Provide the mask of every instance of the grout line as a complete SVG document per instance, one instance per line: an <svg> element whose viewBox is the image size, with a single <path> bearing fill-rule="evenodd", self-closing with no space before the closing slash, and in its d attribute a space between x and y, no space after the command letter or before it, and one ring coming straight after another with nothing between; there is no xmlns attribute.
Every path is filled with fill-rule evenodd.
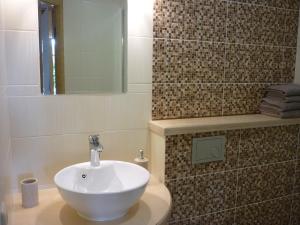
<svg viewBox="0 0 300 225"><path fill-rule="evenodd" d="M278 9L288 11L294 11L298 12L300 10L296 9L284 8L273 6L259 4L253 3L242 2L229 0L224 0L227 1L229 3L235 4L246 5L253 6L264 7L274 9Z"/></svg>
<svg viewBox="0 0 300 225"><path fill-rule="evenodd" d="M272 199L270 199L263 201L252 203L241 206L239 206L235 208L231 208L217 211L204 214L195 217L187 218L189 219L177 220L171 221L173 224L173 222L186 221L192 219L194 219L209 215L213 215L215 214L222 213L226 212L243 208L250 206L261 204L265 203L279 200L291 197L295 197L294 196L293 194L288 194L290 195L287 195L279 197Z"/></svg>
<svg viewBox="0 0 300 225"><path fill-rule="evenodd" d="M227 170L217 171L206 173L201 174L197 175L187 176L175 178L169 179L165 179L170 182L175 181L190 178L195 178L209 175L218 174L227 173L232 172L239 171L247 169L251 169L255 168L264 167L281 164L285 164L294 162L294 163L298 161L296 159L292 159L290 160L282 161L278 162L263 164L251 166L247 166L247 167L231 169Z"/></svg>
<svg viewBox="0 0 300 225"><path fill-rule="evenodd" d="M221 115L224 116L224 112L225 102L225 85L222 85L222 100L221 111Z"/></svg>
<svg viewBox="0 0 300 225"><path fill-rule="evenodd" d="M285 13L284 26L284 32L283 41L284 45L286 42L286 34L285 36L287 29L287 19L288 15L286 11Z"/></svg>
<svg viewBox="0 0 300 225"><path fill-rule="evenodd" d="M208 43L212 44L214 43L230 45L239 45L250 46L267 47L282 48L286 48L297 49L297 46L293 46L279 45L263 44L259 44L243 43L236 43L230 42L224 41L226 42L218 41L211 41L195 39L179 39L169 38L161 37L157 38L156 36L155 40L161 40L178 41L186 41L195 42Z"/></svg>
<svg viewBox="0 0 300 225"><path fill-rule="evenodd" d="M256 82L252 82L252 83L250 82L246 83L240 82L236 83L228 82L219 83L221 82L215 83L206 83L190 82L173 82L175 83L171 82L171 83L166 82L163 82L159 83L152 83L155 84L166 84L170 85L175 84L173 85L182 84L190 84L207 85L212 85L210 84L217 85L253 85L268 84L266 85L275 84L287 84L283 82L282 83L274 82L260 82L262 83Z"/></svg>
<svg viewBox="0 0 300 225"><path fill-rule="evenodd" d="M224 46L224 65L223 65L224 67L222 83L224 83L226 80L226 69L227 59L227 55L226 46ZM227 41L228 35L228 27L227 29L228 21L228 2L226 2L226 11L225 28L225 41ZM221 113L222 117L224 114L225 98L225 85L222 85L222 98Z"/></svg>
<svg viewBox="0 0 300 225"><path fill-rule="evenodd" d="M23 30L19 29L21 30L15 29L5 29L0 31L5 32L13 32L28 33L38 33L39 32L38 28L37 30L33 29Z"/></svg>
<svg viewBox="0 0 300 225"><path fill-rule="evenodd" d="M236 220L237 208L238 195L239 179L239 171L237 171L236 178L236 189L234 207L235 205L234 218L234 224L236 224ZM237 163L237 167L239 167L240 150L241 146L242 132L242 130L239 130L239 137L238 150Z"/></svg>
<svg viewBox="0 0 300 225"><path fill-rule="evenodd" d="M10 138L13 140L31 139L50 137L57 137L64 136L81 135L86 135L97 132L101 134L106 134L120 132L129 132L140 131L144 130L148 131L148 129L146 126L145 128L141 128L123 129L107 129L96 131L77 132L75 131L76 132L59 133L42 135L32 136L13 137Z"/></svg>
<svg viewBox="0 0 300 225"><path fill-rule="evenodd" d="M285 11L284 27L284 31L283 42L285 45L286 41L286 37L285 33L286 35L287 23L287 13ZM282 62L286 61L285 60L285 50L283 49L279 50L281 51ZM280 79L283 79L284 75L285 77L286 75L284 71L284 68L282 68L281 67L280 72L281 70ZM295 78L295 75L294 76ZM274 79L274 76L273 77Z"/></svg>
<svg viewBox="0 0 300 225"><path fill-rule="evenodd" d="M298 134L296 153L296 159L294 167L293 185L293 192L294 196L296 194L295 191L296 182L297 174L298 155L300 142L300 128L298 125ZM294 197L293 197L291 202L290 211L290 219L289 224L291 225L292 222L293 212Z"/></svg>
<svg viewBox="0 0 300 225"><path fill-rule="evenodd" d="M39 87L40 89L40 84L8 84L5 86L12 87Z"/></svg>

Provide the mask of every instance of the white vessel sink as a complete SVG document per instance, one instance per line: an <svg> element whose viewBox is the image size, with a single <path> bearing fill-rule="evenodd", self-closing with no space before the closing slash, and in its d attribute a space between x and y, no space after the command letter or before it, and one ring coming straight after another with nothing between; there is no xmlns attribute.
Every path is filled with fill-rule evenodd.
<svg viewBox="0 0 300 225"><path fill-rule="evenodd" d="M104 221L116 219L126 214L129 208L135 204L144 192L150 177L149 171L137 165L130 163L118 161L108 161L102 160L99 167L91 167L89 162L77 164L64 168L55 175L54 181L62 197L71 207L75 209L80 216L89 220L98 221Z"/></svg>

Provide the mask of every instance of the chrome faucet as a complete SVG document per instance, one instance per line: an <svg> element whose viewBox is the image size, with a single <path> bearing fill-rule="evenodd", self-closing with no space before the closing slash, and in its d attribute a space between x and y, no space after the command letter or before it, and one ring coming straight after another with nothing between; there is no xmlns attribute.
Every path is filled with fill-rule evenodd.
<svg viewBox="0 0 300 225"><path fill-rule="evenodd" d="M89 139L90 155L90 164L93 168L94 167L100 166L100 154L103 150L103 147L99 140L99 135L90 135L88 139Z"/></svg>

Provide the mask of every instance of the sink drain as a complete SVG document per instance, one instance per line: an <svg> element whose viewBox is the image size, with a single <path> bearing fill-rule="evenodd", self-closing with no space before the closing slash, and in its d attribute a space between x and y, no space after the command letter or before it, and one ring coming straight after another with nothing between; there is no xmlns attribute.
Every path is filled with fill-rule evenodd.
<svg viewBox="0 0 300 225"><path fill-rule="evenodd" d="M84 179L88 176L86 174L82 174L82 178Z"/></svg>

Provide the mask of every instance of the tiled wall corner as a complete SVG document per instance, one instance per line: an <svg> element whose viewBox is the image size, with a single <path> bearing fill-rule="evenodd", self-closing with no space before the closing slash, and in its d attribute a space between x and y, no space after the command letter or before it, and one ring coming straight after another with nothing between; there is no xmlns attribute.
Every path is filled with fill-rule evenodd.
<svg viewBox="0 0 300 225"><path fill-rule="evenodd" d="M172 0L156 0L154 10L154 26L153 31L154 35L153 54L153 91L152 119L185 118L258 113L258 107L266 87L272 84L293 82L295 74L295 68L299 10L299 1L257 1L239 0L235 1L219 0L198 1Z"/></svg>
<svg viewBox="0 0 300 225"><path fill-rule="evenodd" d="M173 206L170 220L170 224L192 225L209 224L227 225L232 224L244 225L248 224L259 225L265 224L290 225L290 218L295 225L299 220L299 212L296 212L299 202L299 163L298 156L299 146L298 141L299 129L298 125L274 127L212 132L166 136L166 149L165 172L166 184L172 194ZM226 138L225 160L193 165L192 161L192 139L201 137L218 136L223 134Z"/></svg>

